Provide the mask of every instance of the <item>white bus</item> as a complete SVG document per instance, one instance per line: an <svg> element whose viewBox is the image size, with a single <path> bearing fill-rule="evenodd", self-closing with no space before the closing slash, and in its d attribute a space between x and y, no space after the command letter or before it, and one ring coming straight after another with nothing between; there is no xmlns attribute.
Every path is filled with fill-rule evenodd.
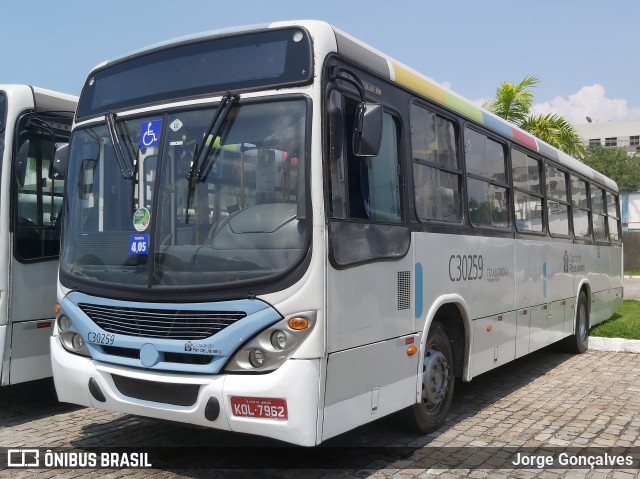
<svg viewBox="0 0 640 479"><path fill-rule="evenodd" d="M55 148L68 142L77 98L70 95L24 85L0 84L0 156L2 160L0 176L0 288L0 386L8 385L51 376L51 362L49 352L49 338L52 334L55 317L56 290L61 224L59 214L61 210L64 181L56 176L52 167Z"/></svg>
<svg viewBox="0 0 640 479"><path fill-rule="evenodd" d="M326 23L305 20L211 33L162 44L98 66L89 75L80 97L71 140L58 293L60 310L51 344L55 384L60 401L264 436L310 446L398 410L412 427L425 433L441 425L450 406L456 377L465 381L560 339L578 353L588 348L588 327L608 317L622 300L622 253L616 183Z"/></svg>

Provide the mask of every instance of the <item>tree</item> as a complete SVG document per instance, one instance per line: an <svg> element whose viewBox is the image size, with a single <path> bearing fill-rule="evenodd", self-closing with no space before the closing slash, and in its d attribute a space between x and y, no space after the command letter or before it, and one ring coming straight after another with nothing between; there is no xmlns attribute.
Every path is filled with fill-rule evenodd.
<svg viewBox="0 0 640 479"><path fill-rule="evenodd" d="M503 81L496 91L495 99L485 102L484 107L498 116L514 124L542 140L572 156L581 158L586 154L581 138L571 124L563 117L556 114L538 115L531 115L534 98L531 90L541 81L533 76L527 76L517 85Z"/></svg>
<svg viewBox="0 0 640 479"><path fill-rule="evenodd" d="M623 149L615 148L606 148L600 145L589 145L586 150L586 153L582 161L586 164L602 174L611 178L617 183L620 191L630 192L640 190L640 175L637 174L640 169L640 156L636 155L628 155Z"/></svg>

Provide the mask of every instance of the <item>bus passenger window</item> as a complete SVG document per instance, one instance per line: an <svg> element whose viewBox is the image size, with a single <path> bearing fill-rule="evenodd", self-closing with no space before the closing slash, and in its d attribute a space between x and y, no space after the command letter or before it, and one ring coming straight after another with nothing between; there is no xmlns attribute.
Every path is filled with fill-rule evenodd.
<svg viewBox="0 0 640 479"><path fill-rule="evenodd" d="M620 238L619 234L620 226L620 219L618 211L618 197L606 191L606 210L608 222L608 228L609 240L612 242L619 242Z"/></svg>
<svg viewBox="0 0 640 479"><path fill-rule="evenodd" d="M512 173L514 192L514 207L516 227L518 231L533 232L543 232L543 218L542 209L543 199L541 191L540 161L514 148L511 155L512 159Z"/></svg>
<svg viewBox="0 0 640 479"><path fill-rule="evenodd" d="M547 162L546 167L547 213L549 231L552 236L566 236L570 235L569 220L569 211L568 192L566 172Z"/></svg>
<svg viewBox="0 0 640 479"><path fill-rule="evenodd" d="M577 238L591 238L591 231L589 219L590 213L588 191L587 183L584 181L572 175L571 178L571 189L574 233Z"/></svg>
<svg viewBox="0 0 640 479"><path fill-rule="evenodd" d="M508 187L506 181L506 172L504 146L482 134L468 128L465 131L465 156L467 168L467 184L469 217L473 225L480 226L487 226L501 228L509 228L511 223L510 216Z"/></svg>
<svg viewBox="0 0 640 479"><path fill-rule="evenodd" d="M604 194L604 190L591 184L590 191L591 189L591 203L593 227L594 236L597 241L608 242L607 234L605 225L607 221L605 213Z"/></svg>
<svg viewBox="0 0 640 479"><path fill-rule="evenodd" d="M456 144L456 130L453 122L441 117L430 111L417 105L411 105L411 131L416 215L422 220L435 220L455 222L461 222L460 193L460 183L461 175Z"/></svg>

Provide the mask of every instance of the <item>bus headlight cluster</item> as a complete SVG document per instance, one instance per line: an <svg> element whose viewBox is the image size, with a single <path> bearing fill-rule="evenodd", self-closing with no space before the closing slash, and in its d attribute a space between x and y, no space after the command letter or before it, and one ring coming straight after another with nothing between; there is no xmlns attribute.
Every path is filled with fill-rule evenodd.
<svg viewBox="0 0 640 479"><path fill-rule="evenodd" d="M87 356L91 356L87 348L84 340L80 334L74 329L73 324L70 318L64 314L60 314L57 318L57 328L60 341L64 348L68 351L72 353Z"/></svg>
<svg viewBox="0 0 640 479"><path fill-rule="evenodd" d="M250 340L235 353L225 367L225 372L266 372L275 370L285 362L314 328L316 320L316 312L305 312L289 316L266 329Z"/></svg>

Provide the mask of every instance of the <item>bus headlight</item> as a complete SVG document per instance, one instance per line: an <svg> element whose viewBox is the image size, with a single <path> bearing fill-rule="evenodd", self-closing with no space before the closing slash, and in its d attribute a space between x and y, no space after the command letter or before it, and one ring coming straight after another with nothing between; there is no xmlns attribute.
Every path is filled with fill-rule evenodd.
<svg viewBox="0 0 640 479"><path fill-rule="evenodd" d="M80 334L74 329L73 324L70 318L64 314L60 314L57 318L56 324L57 324L58 335L61 343L66 350L72 353L87 356L91 356L87 348L84 340Z"/></svg>
<svg viewBox="0 0 640 479"><path fill-rule="evenodd" d="M275 349L280 350L284 350L286 347L286 333L280 330L276 330L278 331L274 331L271 335L271 343Z"/></svg>
<svg viewBox="0 0 640 479"><path fill-rule="evenodd" d="M231 358L223 370L227 372L267 372L275 370L283 364L293 353L314 328L316 320L316 312L305 312L289 316L261 332L242 346Z"/></svg>
<svg viewBox="0 0 640 479"><path fill-rule="evenodd" d="M265 360L265 356L263 352L259 349L254 349L250 351L249 356L249 361L252 366L256 368L262 367L264 364Z"/></svg>

